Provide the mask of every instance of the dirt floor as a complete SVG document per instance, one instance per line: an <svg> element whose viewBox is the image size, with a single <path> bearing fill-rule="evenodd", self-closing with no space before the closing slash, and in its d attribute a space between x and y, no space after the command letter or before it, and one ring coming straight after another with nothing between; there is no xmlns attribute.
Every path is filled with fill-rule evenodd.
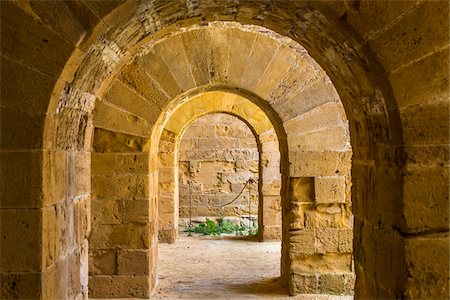
<svg viewBox="0 0 450 300"><path fill-rule="evenodd" d="M331 296L323 295L299 295L295 297L288 297L281 285L280 277L280 262L281 242L260 242L244 237L209 237L197 236L189 237L184 234L173 244L159 244L158 287L153 299L321 299L352 299L352 297Z"/></svg>

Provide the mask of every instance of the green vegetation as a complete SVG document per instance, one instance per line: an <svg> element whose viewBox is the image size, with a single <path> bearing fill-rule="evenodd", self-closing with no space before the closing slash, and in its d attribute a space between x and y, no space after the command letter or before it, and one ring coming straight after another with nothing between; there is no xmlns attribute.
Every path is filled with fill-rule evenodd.
<svg viewBox="0 0 450 300"><path fill-rule="evenodd" d="M199 233L203 235L213 235L218 236L222 234L230 234L234 233L237 235L242 236L246 232L250 235L258 235L258 228L254 226L250 227L243 225L237 225L233 224L230 220L225 220L222 218L217 219L217 223L207 218L205 222L203 222L196 226L188 229L189 232Z"/></svg>

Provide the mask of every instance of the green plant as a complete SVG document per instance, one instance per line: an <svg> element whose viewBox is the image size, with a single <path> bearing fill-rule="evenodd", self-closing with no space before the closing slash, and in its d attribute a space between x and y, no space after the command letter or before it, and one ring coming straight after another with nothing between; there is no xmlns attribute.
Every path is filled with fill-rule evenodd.
<svg viewBox="0 0 450 300"><path fill-rule="evenodd" d="M244 235L244 231L248 230L249 235L253 235L257 234L257 228L255 227L249 228L243 225L237 225L233 224L230 220L225 220L222 218L217 219L217 224L213 221L207 218L206 221L201 223L194 227L189 228L189 232L199 233L203 235L220 235L224 233L226 234L230 234L234 232L235 234L240 236Z"/></svg>

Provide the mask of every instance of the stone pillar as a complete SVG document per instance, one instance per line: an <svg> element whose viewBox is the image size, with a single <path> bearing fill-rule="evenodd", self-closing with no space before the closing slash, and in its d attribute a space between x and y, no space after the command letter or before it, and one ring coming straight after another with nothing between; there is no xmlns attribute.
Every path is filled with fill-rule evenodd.
<svg viewBox="0 0 450 300"><path fill-rule="evenodd" d="M260 184L261 184L260 202L261 206L260 227L261 237L263 240L280 239L282 234L281 229L282 220L281 219L281 189L280 156L279 143L275 131L271 129L259 135L259 141L261 145L261 160L260 164L261 174Z"/></svg>
<svg viewBox="0 0 450 300"><path fill-rule="evenodd" d="M163 130L159 143L158 156L158 238L160 242L169 243L174 243L178 235L178 199L179 195L178 190L178 163L176 159L176 138L175 133L167 130Z"/></svg>
<svg viewBox="0 0 450 300"><path fill-rule="evenodd" d="M153 257L156 251L157 243L155 232L155 204L152 200L152 178L149 174L149 153L145 151L147 140L144 138L96 129L94 143L94 148L96 152L92 154L92 232L89 242L89 296L95 298L148 298L153 287L155 275ZM129 146L139 144L139 147Z"/></svg>

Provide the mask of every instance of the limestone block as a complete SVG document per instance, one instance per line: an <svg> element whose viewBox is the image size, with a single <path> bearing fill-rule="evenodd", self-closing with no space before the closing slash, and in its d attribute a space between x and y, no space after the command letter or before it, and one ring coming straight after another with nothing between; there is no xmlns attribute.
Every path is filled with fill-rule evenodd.
<svg viewBox="0 0 450 300"><path fill-rule="evenodd" d="M25 65L56 77L60 75L62 69L73 50L73 46L58 34L42 23L35 22L34 18L12 3L2 3L2 11L6 12L2 14L2 53ZM65 21L75 21L69 18Z"/></svg>
<svg viewBox="0 0 450 300"><path fill-rule="evenodd" d="M339 242L339 230L334 228L317 228L316 231L316 252L319 253L329 253L338 252Z"/></svg>
<svg viewBox="0 0 450 300"><path fill-rule="evenodd" d="M413 105L444 102L448 99L449 92L447 88L449 80L448 68L445 66L449 58L449 49L444 49L420 60L393 72L389 75L389 79L399 106L400 107L408 107ZM411 79L414 79L415 84L411 85Z"/></svg>
<svg viewBox="0 0 450 300"><path fill-rule="evenodd" d="M346 202L345 193L345 176L336 176L332 177L315 177L315 199L317 203L341 203Z"/></svg>
<svg viewBox="0 0 450 300"><path fill-rule="evenodd" d="M280 195L281 189L281 180L275 180L271 182L270 182L267 184L264 182L262 186L262 195L268 196L271 195L271 196Z"/></svg>
<svg viewBox="0 0 450 300"><path fill-rule="evenodd" d="M95 298L149 298L150 294L148 275L118 275L114 276L106 275L89 276L89 296Z"/></svg>
<svg viewBox="0 0 450 300"><path fill-rule="evenodd" d="M347 21L359 31L365 40L377 35L377 33L387 26L389 26L400 16L406 12L420 1L412 0L414 1L406 1L386 2L382 1L372 2L373 1L366 2L362 2L359 4L357 9L353 8L348 8L352 5L346 5L340 1L330 2L332 1L324 1L334 7L332 9L341 12L337 15L341 15L345 12L347 12Z"/></svg>
<svg viewBox="0 0 450 300"><path fill-rule="evenodd" d="M43 264L46 268L55 262L58 258L57 248L57 244L59 240L56 223L56 206L49 206L42 209L42 254Z"/></svg>
<svg viewBox="0 0 450 300"><path fill-rule="evenodd" d="M313 109L307 112L289 120L283 123L284 128L287 134L290 135L297 133L305 133L322 130L327 128L331 128L341 126L345 123L345 113L343 107L341 103L332 102L328 102Z"/></svg>
<svg viewBox="0 0 450 300"><path fill-rule="evenodd" d="M59 261L61 262L52 265L43 272L42 281L42 298L47 299L64 299L68 297L69 291L68 278L69 274L68 261Z"/></svg>
<svg viewBox="0 0 450 300"><path fill-rule="evenodd" d="M159 88L155 83L138 64L134 63L128 65L124 68L120 74L120 80L141 95L148 101L150 106L154 107L156 109L161 110L165 103L167 102L168 98Z"/></svg>
<svg viewBox="0 0 450 300"><path fill-rule="evenodd" d="M123 111L118 109L111 105L104 102L96 104L96 112L97 116L94 123L95 127L117 132L144 137L150 137L152 125L145 120L139 117L128 112Z"/></svg>
<svg viewBox="0 0 450 300"><path fill-rule="evenodd" d="M177 235L177 229L170 229L160 228L158 231L158 241L162 243L174 243L176 239Z"/></svg>
<svg viewBox="0 0 450 300"><path fill-rule="evenodd" d="M5 299L31 299L41 295L41 272L12 273L0 272L0 298Z"/></svg>
<svg viewBox="0 0 450 300"><path fill-rule="evenodd" d="M226 82L226 78L228 77L229 52L231 44L227 43L230 39L231 31L226 28L213 28L206 33L210 36L211 46L211 51L212 55L211 60L210 72L212 72L212 82Z"/></svg>
<svg viewBox="0 0 450 300"><path fill-rule="evenodd" d="M315 211L309 211L305 213L305 224L307 228L353 228L353 216L350 205L336 204L319 204L315 206Z"/></svg>
<svg viewBox="0 0 450 300"><path fill-rule="evenodd" d="M289 151L290 163L290 170L289 172L291 177L304 177L327 176L334 176L338 175L343 176L350 175L351 161L351 152L303 152Z"/></svg>
<svg viewBox="0 0 450 300"><path fill-rule="evenodd" d="M196 86L196 83L191 71L191 66L189 62L185 52L181 52L177 50L183 48L183 43L180 36L176 35L167 39L167 42L159 44L155 47L155 51L160 52L163 59L170 71L175 80L182 91L186 91Z"/></svg>
<svg viewBox="0 0 450 300"><path fill-rule="evenodd" d="M323 130L307 133L302 134L297 131L293 134L288 134L288 141L289 149L296 151L342 151L350 149L350 138L349 134L348 129L342 126L327 128Z"/></svg>
<svg viewBox="0 0 450 300"><path fill-rule="evenodd" d="M117 180L115 184L116 197L120 198L131 199L147 198L149 194L149 176L140 175L138 176L116 176Z"/></svg>
<svg viewBox="0 0 450 300"><path fill-rule="evenodd" d="M160 53L155 53L151 52L142 57L137 58L137 62L147 73L153 79L158 83L163 91L172 98L176 96L181 93L181 89L178 85L174 78L169 69L161 57Z"/></svg>
<svg viewBox="0 0 450 300"><path fill-rule="evenodd" d="M116 170L117 174L123 174L146 175L149 171L149 161L148 163L149 154L144 152L145 153L123 154L118 154L116 157Z"/></svg>
<svg viewBox="0 0 450 300"><path fill-rule="evenodd" d="M1 253L0 259L1 265L1 269L11 272L20 272L39 271L41 267L41 256L34 253L40 253L41 243L41 225L42 218L39 209L2 209L0 212L0 226L2 241L0 245ZM24 252L24 247L29 250Z"/></svg>
<svg viewBox="0 0 450 300"><path fill-rule="evenodd" d="M80 273L84 271L81 267L81 260L80 253L77 251L71 254L70 254L67 260L68 267L67 268L67 292L68 298L74 299L82 292L81 278Z"/></svg>
<svg viewBox="0 0 450 300"><path fill-rule="evenodd" d="M255 35L236 29L231 29L230 37L229 41L233 46L229 48L228 75L228 82L236 86L240 86L247 64L247 58L250 54L254 43L256 39Z"/></svg>
<svg viewBox="0 0 450 300"><path fill-rule="evenodd" d="M291 231L290 236L289 242L290 252L292 256L299 255L311 254L315 253L315 236L316 234L314 229L301 229L303 230Z"/></svg>
<svg viewBox="0 0 450 300"><path fill-rule="evenodd" d="M303 101L299 102L295 101L289 101L287 102L281 101L273 105L274 109L278 111L283 122L284 123L288 121L297 116L307 112L326 103L331 102L338 102L340 98L335 89L332 83L327 80L322 76L313 84L309 87L302 91L301 93L297 94L295 98L300 99L308 99L308 101Z"/></svg>
<svg viewBox="0 0 450 300"><path fill-rule="evenodd" d="M295 273L318 274L325 273L352 273L352 265L353 259L351 254L334 253L324 254L314 254L308 255L297 253L293 253L291 257L292 258L291 265L292 271Z"/></svg>
<svg viewBox="0 0 450 300"><path fill-rule="evenodd" d="M321 274L319 278L319 282L318 289L319 293L335 295L353 295L353 293L355 282L355 274Z"/></svg>
<svg viewBox="0 0 450 300"><path fill-rule="evenodd" d="M0 168L1 172L0 189L0 204L2 208L14 208L39 207L40 203L39 195L42 188L42 173L43 163L40 157L42 154L38 152L0 152L1 161ZM63 199L62 193L56 193L55 198ZM59 183L61 183L61 179L57 180L54 176L53 179Z"/></svg>
<svg viewBox="0 0 450 300"><path fill-rule="evenodd" d="M44 100L51 97L53 88L55 84L55 79L47 74L42 73L18 63L3 56L0 59L1 63L0 67L3 74L8 74L8 84L2 85L2 104L11 108L17 107L26 112L36 114L44 114L47 110L45 103L48 103Z"/></svg>
<svg viewBox="0 0 450 300"><path fill-rule="evenodd" d="M448 36L444 33L448 31L448 26L447 17L449 9L447 5L440 1L428 3L428 2L419 4L416 8L402 18L387 30L381 33L368 43L375 52L380 53L378 58L386 71L390 71L395 68L421 57L435 49L448 44ZM428 26L418 27L413 25L426 19ZM429 30L429 28L442 28L442 30ZM389 55L380 55L382 53Z"/></svg>
<svg viewBox="0 0 450 300"><path fill-rule="evenodd" d="M91 158L91 169L92 175L113 175L115 174L116 166L116 154L112 153L97 153L93 152Z"/></svg>
<svg viewBox="0 0 450 300"><path fill-rule="evenodd" d="M92 228L90 239L90 247L93 249L109 249L113 248L132 249L147 249L150 244L149 225L144 225L128 223L127 224L105 225L98 224Z"/></svg>
<svg viewBox="0 0 450 300"><path fill-rule="evenodd" d="M450 118L449 105L448 101L444 101L444 102L426 105L418 105L405 108L401 110L400 114L403 131L403 136L406 145L417 145L440 144L447 144L449 141L449 128L448 119ZM441 124L438 126L430 126L430 124Z"/></svg>
<svg viewBox="0 0 450 300"><path fill-rule="evenodd" d="M76 237L76 246L80 249L76 251L80 253L80 260L85 259L87 263L87 240L90 234L91 226L91 200L89 196L84 197L86 198L79 198L74 201L74 226ZM86 275L87 273L87 267L86 269Z"/></svg>
<svg viewBox="0 0 450 300"><path fill-rule="evenodd" d="M115 188L115 177L113 176L101 176L95 175L92 179L92 191L93 199L112 199L116 197Z"/></svg>
<svg viewBox="0 0 450 300"><path fill-rule="evenodd" d="M122 223L123 213L123 205L121 199L95 199L95 197L92 201L92 222L95 224L118 224Z"/></svg>
<svg viewBox="0 0 450 300"><path fill-rule="evenodd" d="M315 178L311 177L291 177L290 180L290 186L292 197L292 201L297 202L314 202L314 186Z"/></svg>
<svg viewBox="0 0 450 300"><path fill-rule="evenodd" d="M295 59L292 53L288 47L282 44L275 53L267 67L266 70L271 70L265 72L260 79L256 88L254 92L264 99L267 98L274 87L275 84L281 82L291 68Z"/></svg>
<svg viewBox="0 0 450 300"><path fill-rule="evenodd" d="M167 197L159 197L158 202L158 211L162 213L174 213L175 211L175 201L173 198ZM180 207L182 205L182 201L181 200L184 198L180 198Z"/></svg>
<svg viewBox="0 0 450 300"><path fill-rule="evenodd" d="M280 167L278 166L274 166L276 167L264 167L262 170L262 180L272 182L270 181L279 180L281 176L280 173Z"/></svg>
<svg viewBox="0 0 450 300"><path fill-rule="evenodd" d="M118 275L148 275L150 270L149 269L150 266L149 257L150 250L122 250L118 252L117 260L118 268Z"/></svg>
<svg viewBox="0 0 450 300"><path fill-rule="evenodd" d="M408 167L404 179L404 196L403 215L405 219L405 230L409 232L416 232L424 230L428 230L442 228L448 228L449 214L449 203L448 199L449 195L448 187L449 177L449 171L447 167L434 167L429 168L415 167Z"/></svg>
<svg viewBox="0 0 450 300"><path fill-rule="evenodd" d="M267 225L281 225L281 197L279 196L264 196L262 202L264 206L263 209L263 216L264 224Z"/></svg>
<svg viewBox="0 0 450 300"><path fill-rule="evenodd" d="M153 125L155 123L161 111L151 104L151 102L141 95L136 91L128 85L117 79L116 79L111 86L105 97L106 101L120 107L141 118L144 119Z"/></svg>
<svg viewBox="0 0 450 300"><path fill-rule="evenodd" d="M42 147L43 137L40 131L44 128L45 118L45 114L35 114L27 113L13 108L3 107L0 113L0 120L2 136L0 142L1 149L8 149L12 150L19 149L38 149Z"/></svg>
<svg viewBox="0 0 450 300"><path fill-rule="evenodd" d="M449 256L448 247L449 243L448 232L447 233L439 234L425 236L413 237L406 239L405 244L405 250L408 275L406 285L405 296L409 298L426 298L443 299L447 297L449 293L449 283L448 279L449 261Z"/></svg>
<svg viewBox="0 0 450 300"><path fill-rule="evenodd" d="M148 150L150 146L150 140L142 137L121 133L99 128L95 128L94 134L93 145L94 152L105 153L124 152L128 153L133 152L139 152Z"/></svg>
<svg viewBox="0 0 450 300"><path fill-rule="evenodd" d="M305 227L305 223L306 219L308 216L308 212L314 209L314 207L310 204L303 204L296 202L291 202L291 210L289 216L289 226L290 230L297 230L304 229ZM308 229L313 229L316 227L313 227L309 226Z"/></svg>
<svg viewBox="0 0 450 300"><path fill-rule="evenodd" d="M165 168L174 167L175 165L175 158L173 154L174 153L158 153L158 167L161 168Z"/></svg>
<svg viewBox="0 0 450 300"><path fill-rule="evenodd" d="M136 223L147 224L149 221L149 200L145 199L143 200L123 200L123 223Z"/></svg>
<svg viewBox="0 0 450 300"><path fill-rule="evenodd" d="M318 290L318 282L317 277L315 274L311 275L305 274L292 274L290 284L292 285L290 288L291 291L296 294L317 294Z"/></svg>
<svg viewBox="0 0 450 300"><path fill-rule="evenodd" d="M352 252L353 250L353 230L349 229L339 229L339 242L338 248L339 252Z"/></svg>

